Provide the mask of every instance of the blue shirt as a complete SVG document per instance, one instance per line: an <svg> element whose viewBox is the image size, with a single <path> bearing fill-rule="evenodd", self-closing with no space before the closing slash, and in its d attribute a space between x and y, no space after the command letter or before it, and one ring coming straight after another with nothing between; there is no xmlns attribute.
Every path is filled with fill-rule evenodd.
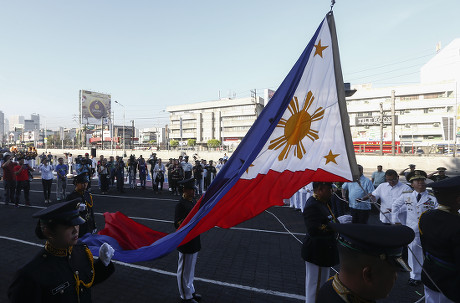
<svg viewBox="0 0 460 303"><path fill-rule="evenodd" d="M356 182L343 183L342 189L347 190L349 199L349 205L351 208L363 210L367 210L371 209L371 205L370 200L366 200L362 202L357 202L356 199L360 199L374 191L374 187L370 179L367 178L362 175L359 179L361 186Z"/></svg>
<svg viewBox="0 0 460 303"><path fill-rule="evenodd" d="M68 169L68 166L65 164L58 164L55 168L56 173L57 171L58 176L63 177L65 177L67 173Z"/></svg>

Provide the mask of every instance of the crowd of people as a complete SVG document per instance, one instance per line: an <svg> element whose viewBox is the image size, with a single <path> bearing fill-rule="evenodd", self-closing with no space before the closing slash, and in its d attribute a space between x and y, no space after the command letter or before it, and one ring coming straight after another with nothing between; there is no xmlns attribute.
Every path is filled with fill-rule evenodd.
<svg viewBox="0 0 460 303"><path fill-rule="evenodd" d="M56 201L65 201L67 194L67 184L73 177L82 173L86 173L90 179L97 178L101 194L107 194L112 188L120 193L125 193L125 182L127 187L134 190L139 189L145 190L149 180L154 194L161 194L165 189L175 195L181 195L182 191L178 185L182 181L194 177L197 195L203 194L207 189L228 158L226 154L218 160L217 164L212 160L199 159L197 155L193 155L193 161L189 161L190 157L186 155L181 155L177 158L171 158L165 163L153 153L147 160L141 155L137 158L133 153L125 160L120 156L111 156L107 158L102 155L97 158L88 154L75 156L70 153L65 153L63 157L53 156L51 152L37 156L39 165L35 164L35 158L26 158L21 154L6 152L0 160L1 172L4 180L5 196L5 203L14 203L17 207L23 191L26 205L30 203L29 199L30 183L34 177L34 172L40 174L45 205L51 203L51 188L54 181L56 185ZM88 191L91 191L91 183L88 183Z"/></svg>
<svg viewBox="0 0 460 303"><path fill-rule="evenodd" d="M354 182L341 183L313 182L303 188L290 199L291 206L302 210L307 231L302 248L302 256L306 263L306 302L361 302L369 302L386 297L394 284L397 269L410 272L408 286L417 286L423 283L426 302L457 302L460 298L458 288L460 276L459 268L455 264L460 261L460 219L460 177L449 178L445 173L447 168L440 167L434 172L428 174L412 165L398 173L392 169L384 170L379 164L371 179L364 176L362 166L358 165L359 179ZM373 205L378 212L381 224L368 224L369 216ZM388 267L387 272L371 256L377 256L382 260L388 259L398 266ZM338 265L340 259L340 272L327 283L330 267ZM402 254L403 248L408 247L407 264ZM372 268L376 271L373 277L367 272ZM440 221L443 217L446 221L445 225ZM396 231L395 227L406 227ZM400 176L404 177L403 181L398 180ZM427 190L428 183L432 191ZM378 280L386 276L387 280ZM450 277L449 281L444 276Z"/></svg>

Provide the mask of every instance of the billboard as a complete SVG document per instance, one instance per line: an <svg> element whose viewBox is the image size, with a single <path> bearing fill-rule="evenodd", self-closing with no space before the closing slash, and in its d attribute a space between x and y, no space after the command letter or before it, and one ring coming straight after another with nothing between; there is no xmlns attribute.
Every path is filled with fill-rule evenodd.
<svg viewBox="0 0 460 303"><path fill-rule="evenodd" d="M101 119L104 117L109 117L111 109L111 95L94 92L83 90L80 91L81 101L80 99L81 107L81 115L83 124L101 124Z"/></svg>

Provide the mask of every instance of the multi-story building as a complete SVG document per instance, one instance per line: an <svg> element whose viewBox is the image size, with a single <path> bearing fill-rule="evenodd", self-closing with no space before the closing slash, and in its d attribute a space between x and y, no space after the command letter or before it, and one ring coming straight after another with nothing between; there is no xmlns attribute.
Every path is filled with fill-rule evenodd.
<svg viewBox="0 0 460 303"><path fill-rule="evenodd" d="M5 117L3 111L0 111L0 146L2 146L4 142L5 135L7 131L6 129L5 131Z"/></svg>
<svg viewBox="0 0 460 303"><path fill-rule="evenodd" d="M441 50L420 69L421 82L417 84L375 88L368 84L352 86L358 91L352 96L347 98L347 107L350 118L350 123L353 141L358 142L372 142L381 140L381 122L380 104L382 104L384 114L383 141L392 141L391 122L391 91L395 92L395 140L400 142L403 152L408 152L422 147L425 152L437 152L445 147L456 143L456 138L460 135L458 119L460 112L457 92L460 80L460 39L455 39L446 48Z"/></svg>
<svg viewBox="0 0 460 303"><path fill-rule="evenodd" d="M184 145L188 139L195 139L197 144L202 145L206 145L208 140L215 139L220 141L225 145L237 145L246 134L260 113L264 106L264 99L257 96L252 97L235 99L225 99L181 105L171 106L167 107L167 110L170 114L169 135L169 139L182 141Z"/></svg>

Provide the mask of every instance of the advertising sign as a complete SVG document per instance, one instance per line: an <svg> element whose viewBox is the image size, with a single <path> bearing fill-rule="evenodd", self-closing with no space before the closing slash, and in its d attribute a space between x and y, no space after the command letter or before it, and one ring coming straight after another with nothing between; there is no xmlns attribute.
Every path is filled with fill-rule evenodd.
<svg viewBox="0 0 460 303"><path fill-rule="evenodd" d="M105 117L109 117L111 109L111 95L94 92L83 90L81 90L81 106L82 124L101 124L101 119Z"/></svg>

